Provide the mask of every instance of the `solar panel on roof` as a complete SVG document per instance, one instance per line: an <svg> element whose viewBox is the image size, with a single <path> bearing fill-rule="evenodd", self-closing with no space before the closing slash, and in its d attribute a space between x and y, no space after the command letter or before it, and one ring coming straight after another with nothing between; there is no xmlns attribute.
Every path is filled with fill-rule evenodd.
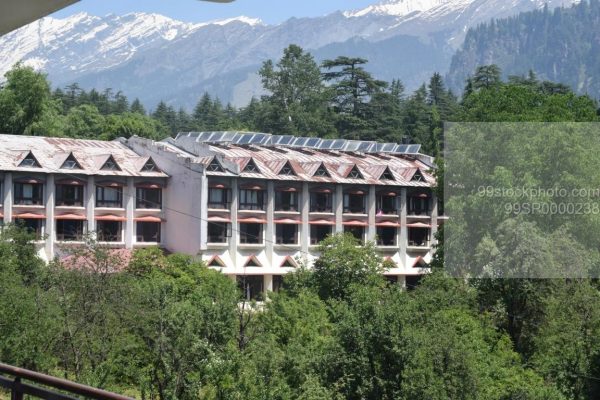
<svg viewBox="0 0 600 400"><path fill-rule="evenodd" d="M233 142L239 134L236 132L226 132L216 141L219 142Z"/></svg>
<svg viewBox="0 0 600 400"><path fill-rule="evenodd" d="M264 144L269 140L270 136L271 135L259 133L258 134L254 134L250 140L249 144L255 144L259 145L260 144Z"/></svg>
<svg viewBox="0 0 600 400"><path fill-rule="evenodd" d="M418 145L412 145L408 147L407 153L412 154L418 154L421 146L421 145L416 144Z"/></svg>
<svg viewBox="0 0 600 400"><path fill-rule="evenodd" d="M330 150L341 150L345 144L346 142L346 140L340 139L336 139L330 148Z"/></svg>
<svg viewBox="0 0 600 400"><path fill-rule="evenodd" d="M399 146L395 149L394 153L402 154L406 154L409 146L407 145L397 145Z"/></svg>
<svg viewBox="0 0 600 400"><path fill-rule="evenodd" d="M212 134L207 141L208 142L212 142L212 143L220 141L220 139L224 136L224 132L213 132Z"/></svg>
<svg viewBox="0 0 600 400"><path fill-rule="evenodd" d="M296 147L305 147L306 143L309 139L310 138L299 137L301 138L297 138L291 145L291 146Z"/></svg>
<svg viewBox="0 0 600 400"><path fill-rule="evenodd" d="M321 139L317 138L309 138L305 145L307 147L318 148L319 142L320 144Z"/></svg>
<svg viewBox="0 0 600 400"><path fill-rule="evenodd" d="M361 142L360 141L348 140L342 150L345 151L352 152L357 150Z"/></svg>
<svg viewBox="0 0 600 400"><path fill-rule="evenodd" d="M374 143L372 142L360 142L357 151L362 152L366 152L370 150L373 147Z"/></svg>
<svg viewBox="0 0 600 400"><path fill-rule="evenodd" d="M334 140L332 139L323 139L319 145L319 149L325 150L329 150L333 144Z"/></svg>
<svg viewBox="0 0 600 400"><path fill-rule="evenodd" d="M295 137L291 135L285 135L281 136L273 136L272 140L273 140L272 144L277 145L289 145L294 141Z"/></svg>
<svg viewBox="0 0 600 400"><path fill-rule="evenodd" d="M241 144L241 145L245 144L249 144L251 140L254 135L252 134L242 134L244 135L240 135L240 137L236 143L237 144Z"/></svg>

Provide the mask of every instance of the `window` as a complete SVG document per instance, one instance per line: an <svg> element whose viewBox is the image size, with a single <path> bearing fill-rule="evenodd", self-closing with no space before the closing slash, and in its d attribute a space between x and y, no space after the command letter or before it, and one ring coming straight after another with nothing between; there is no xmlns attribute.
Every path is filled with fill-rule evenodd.
<svg viewBox="0 0 600 400"><path fill-rule="evenodd" d="M15 193L14 194L14 205L43 205L43 183L21 183L17 182L14 186Z"/></svg>
<svg viewBox="0 0 600 400"><path fill-rule="evenodd" d="M377 214L384 214L388 215L393 214L397 214L397 200L395 194L381 194L377 196Z"/></svg>
<svg viewBox="0 0 600 400"><path fill-rule="evenodd" d="M290 245L298 243L298 225L292 224L276 224L276 244L288 244Z"/></svg>
<svg viewBox="0 0 600 400"><path fill-rule="evenodd" d="M122 187L114 187L96 186L96 207L118 208L122 208L122 194L123 190Z"/></svg>
<svg viewBox="0 0 600 400"><path fill-rule="evenodd" d="M287 191L275 191L275 211L299 211L298 198L299 197L297 192Z"/></svg>
<svg viewBox="0 0 600 400"><path fill-rule="evenodd" d="M76 159L72 153L71 153L63 163L61 167L61 169L72 169L70 170L77 169L82 169L79 163Z"/></svg>
<svg viewBox="0 0 600 400"><path fill-rule="evenodd" d="M218 160L214 157L209 165L208 164L207 171L214 172L224 172L224 170Z"/></svg>
<svg viewBox="0 0 600 400"><path fill-rule="evenodd" d="M215 255L211 259L208 263L207 266L210 267L222 268L226 268L226 266L225 264L220 257Z"/></svg>
<svg viewBox="0 0 600 400"><path fill-rule="evenodd" d="M24 219L16 218L15 223L20 227L26 230L31 234L33 234L36 240L41 240L43 236L43 219Z"/></svg>
<svg viewBox="0 0 600 400"><path fill-rule="evenodd" d="M397 285L399 282L399 277L396 275L385 275L384 278L389 285Z"/></svg>
<svg viewBox="0 0 600 400"><path fill-rule="evenodd" d="M58 241L82 241L84 232L84 221L78 220L56 220L56 237Z"/></svg>
<svg viewBox="0 0 600 400"><path fill-rule="evenodd" d="M83 203L84 189L82 185L78 185L56 184L56 206L64 206L79 207L83 207Z"/></svg>
<svg viewBox="0 0 600 400"><path fill-rule="evenodd" d="M377 246L395 246L396 244L397 229L393 227L377 227Z"/></svg>
<svg viewBox="0 0 600 400"><path fill-rule="evenodd" d="M365 196L360 192L356 192L352 193L344 193L344 213L361 214L365 214Z"/></svg>
<svg viewBox="0 0 600 400"><path fill-rule="evenodd" d="M322 241L329 235L331 235L332 231L332 226L330 225L311 225L311 245L316 245L320 243Z"/></svg>
<svg viewBox="0 0 600 400"><path fill-rule="evenodd" d="M264 210L264 190L248 189L240 189L239 194L239 210Z"/></svg>
<svg viewBox="0 0 600 400"><path fill-rule="evenodd" d="M412 196L408 198L408 215L426 215L429 213L430 203L430 197L426 194L422 194L418 195Z"/></svg>
<svg viewBox="0 0 600 400"><path fill-rule="evenodd" d="M437 200L438 208L438 214L439 216L443 216L445 215L444 202L442 198L440 197L439 196ZM0 188L1 189L1 185ZM1 194L1 190L0 191Z"/></svg>
<svg viewBox="0 0 600 400"><path fill-rule="evenodd" d="M228 223L216 222L208 222L207 232L207 236L208 243L227 243L230 236L230 228L229 230L230 225Z"/></svg>
<svg viewBox="0 0 600 400"><path fill-rule="evenodd" d="M161 172L161 171L157 166L153 159L151 158L149 158L145 163L141 170L141 172Z"/></svg>
<svg viewBox="0 0 600 400"><path fill-rule="evenodd" d="M240 223L240 244L263 244L263 237L262 233L263 229L263 225L259 223Z"/></svg>
<svg viewBox="0 0 600 400"><path fill-rule="evenodd" d="M136 208L141 209L162 209L162 188L146 188L138 187L136 190Z"/></svg>
<svg viewBox="0 0 600 400"><path fill-rule="evenodd" d="M209 188L208 195L208 209L230 209L230 190L222 188Z"/></svg>
<svg viewBox="0 0 600 400"><path fill-rule="evenodd" d="M345 225L344 230L345 233L349 233L362 244L365 240L365 228L361 226L346 226Z"/></svg>
<svg viewBox="0 0 600 400"><path fill-rule="evenodd" d="M285 288L284 279L285 278L281 275L273 275L272 278L273 292L278 292L283 289Z"/></svg>
<svg viewBox="0 0 600 400"><path fill-rule="evenodd" d="M332 205L333 201L333 197L332 193L326 192L311 192L310 197L310 212L319 212L330 213L334 211Z"/></svg>
<svg viewBox="0 0 600 400"><path fill-rule="evenodd" d="M408 245L418 247L429 247L429 228L408 228Z"/></svg>
<svg viewBox="0 0 600 400"><path fill-rule="evenodd" d="M284 260L280 266L282 268L297 268L298 266L297 262L291 257L289 256L287 256Z"/></svg>
<svg viewBox="0 0 600 400"><path fill-rule="evenodd" d="M321 164L314 174L314 176L319 177L330 177L330 175L329 173L323 164Z"/></svg>
<svg viewBox="0 0 600 400"><path fill-rule="evenodd" d="M98 241L103 242L122 242L122 223L118 221L97 221L96 230Z"/></svg>
<svg viewBox="0 0 600 400"><path fill-rule="evenodd" d="M281 170L280 169L279 175L291 176L295 176L296 174L288 161L286 163Z"/></svg>
<svg viewBox="0 0 600 400"><path fill-rule="evenodd" d="M35 157L32 152L29 152L25 158L23 159L19 165L19 167L41 168L41 166Z"/></svg>
<svg viewBox="0 0 600 400"><path fill-rule="evenodd" d="M244 267L262 267L262 265L258 259L254 256L250 256L247 261L244 265Z"/></svg>
<svg viewBox="0 0 600 400"><path fill-rule="evenodd" d="M355 165L350 171L347 176L347 178L356 179L363 179L363 176L357 166Z"/></svg>
<svg viewBox="0 0 600 400"><path fill-rule="evenodd" d="M137 222L136 231L137 242L150 243L160 243L161 239L160 235L161 227L161 223L157 222Z"/></svg>
<svg viewBox="0 0 600 400"><path fill-rule="evenodd" d="M260 173L260 171L257 166L254 160L250 159L246 165L242 172L249 173Z"/></svg>
<svg viewBox="0 0 600 400"><path fill-rule="evenodd" d="M121 169L118 165L113 157L114 156L109 156L109 157L106 161L101 168L101 170L114 171L121 171Z"/></svg>
<svg viewBox="0 0 600 400"><path fill-rule="evenodd" d="M245 276L238 276L236 277L239 289L242 295L242 299L249 301L254 300L258 301L263 298L264 286L264 276L258 275L249 276L243 275Z"/></svg>
<svg viewBox="0 0 600 400"><path fill-rule="evenodd" d="M380 178L380 180L385 180L394 181L395 179L395 178L390 169L388 168L390 167L386 167L385 171L382 174Z"/></svg>
<svg viewBox="0 0 600 400"><path fill-rule="evenodd" d="M423 175L419 169L417 169L417 170L413 176L411 180L411 181L416 182L421 182L425 181L425 179Z"/></svg>

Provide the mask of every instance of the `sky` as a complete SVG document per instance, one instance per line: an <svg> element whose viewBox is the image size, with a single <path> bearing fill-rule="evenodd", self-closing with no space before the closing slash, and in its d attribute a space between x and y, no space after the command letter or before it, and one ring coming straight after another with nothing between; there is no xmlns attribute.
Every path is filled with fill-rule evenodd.
<svg viewBox="0 0 600 400"><path fill-rule="evenodd" d="M158 13L169 17L187 22L202 22L212 20L229 18L243 15L259 18L269 24L279 23L291 17L298 17L321 16L339 10L346 10L359 9L378 2L377 0L236 0L231 3L216 3L194 0L82 0L52 15L58 18L65 17L80 12L86 12L93 15L103 16L110 13L119 14L125 14L131 12L139 12Z"/></svg>

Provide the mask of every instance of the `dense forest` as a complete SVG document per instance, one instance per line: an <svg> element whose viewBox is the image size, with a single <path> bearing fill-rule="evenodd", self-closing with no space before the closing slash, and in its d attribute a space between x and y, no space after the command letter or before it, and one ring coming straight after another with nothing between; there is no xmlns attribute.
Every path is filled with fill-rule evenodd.
<svg viewBox="0 0 600 400"><path fill-rule="evenodd" d="M551 11L546 5L545 9L522 13L514 17L492 21L469 30L462 47L454 56L448 77L450 87L462 88L464 80L480 65L493 64L500 66L506 75L521 74L529 70L535 71L540 77L569 85L579 93L586 93L596 98L600 98L600 80L597 75L600 70L600 42L597 33L600 29L600 0L584 0L569 8L557 8Z"/></svg>
<svg viewBox="0 0 600 400"><path fill-rule="evenodd" d="M451 279L444 271L444 252L439 248L430 274L408 292L387 283L380 274L387 266L372 243L360 248L351 236L333 236L322 242L321 256L311 269L302 268L285 278L284 289L262 305L241 302L235 282L184 255L164 255L157 249L137 250L122 272L113 272L124 260L91 242L68 259L45 265L36 257L31 235L9 225L0 235L0 336L0 360L145 399L371 399L590 400L600 398L600 297L598 281L587 279ZM538 79L533 73L504 80L497 65L480 66L467 81L460 100L448 90L438 73L413 94L404 94L401 82L382 82L364 71L366 60L340 57L317 66L310 54L292 45L278 62L265 62L260 74L269 94L238 110L204 94L192 114L161 104L149 114L135 100L130 103L123 93L84 91L74 85L53 92L44 76L18 64L9 74L0 94L0 129L9 133L109 139L133 134L160 139L181 130L250 129L277 133L420 142L430 154L441 155L444 121L598 121L598 103L586 96L578 96L566 86ZM485 228L519 233L521 246L473 236L471 245L481 250L481 262L505 265L561 266L565 259L592 270L600 265L590 229L573 234L581 223L546 234L531 222L519 224L509 218L496 218ZM534 171L555 159L550 150L537 157L519 159L516 182L530 182ZM568 159L581 165L581 173L597 175L590 150L573 138ZM481 173L508 180L507 174L484 164ZM457 206L482 209L485 199L468 199ZM515 137L512 149L530 148L527 137ZM565 176L567 184L580 185L581 180Z"/></svg>

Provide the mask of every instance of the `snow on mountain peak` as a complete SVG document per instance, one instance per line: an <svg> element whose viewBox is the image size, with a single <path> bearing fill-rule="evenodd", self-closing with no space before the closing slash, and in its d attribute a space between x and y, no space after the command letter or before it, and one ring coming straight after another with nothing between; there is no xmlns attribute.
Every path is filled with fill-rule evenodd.
<svg viewBox="0 0 600 400"><path fill-rule="evenodd" d="M356 17L360 17L371 14L378 15L387 15L399 17L405 16L417 12L422 12L447 3L457 2L456 0L387 0L360 10L344 12L344 15L349 18ZM462 0L457 1L462 3Z"/></svg>

